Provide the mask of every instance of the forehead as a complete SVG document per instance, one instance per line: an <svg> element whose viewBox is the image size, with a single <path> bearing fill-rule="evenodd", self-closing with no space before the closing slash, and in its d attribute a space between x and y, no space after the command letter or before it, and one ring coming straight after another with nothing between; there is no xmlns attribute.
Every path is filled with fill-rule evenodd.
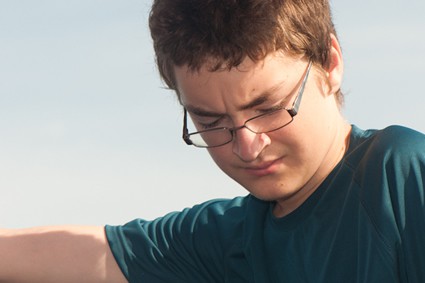
<svg viewBox="0 0 425 283"><path fill-rule="evenodd" d="M300 59L284 55L280 52L276 52L268 55L261 61L253 61L247 58L237 67L227 70L210 71L207 64L199 70L192 70L186 66L175 67L176 88L183 106L190 105L198 107L222 107L227 108L231 105L237 106L249 102L253 97L258 95L263 92L270 92L274 89L285 87L285 85L291 85L290 80L292 73L299 73L298 68L302 68L303 65Z"/></svg>

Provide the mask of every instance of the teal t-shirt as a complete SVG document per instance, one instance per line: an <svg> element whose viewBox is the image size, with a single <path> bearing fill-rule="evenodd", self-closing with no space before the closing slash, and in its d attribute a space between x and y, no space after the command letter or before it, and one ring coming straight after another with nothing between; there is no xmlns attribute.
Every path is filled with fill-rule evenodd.
<svg viewBox="0 0 425 283"><path fill-rule="evenodd" d="M121 226L105 226L106 234L114 256L129 282L229 282L233 283L244 282L345 282L425 282L425 135L399 126L392 126L382 130L363 131L353 125L349 149L342 160L313 194L297 210L282 218L275 218L272 213L274 203L259 200L250 195L229 200L214 200L150 221L138 219Z"/></svg>

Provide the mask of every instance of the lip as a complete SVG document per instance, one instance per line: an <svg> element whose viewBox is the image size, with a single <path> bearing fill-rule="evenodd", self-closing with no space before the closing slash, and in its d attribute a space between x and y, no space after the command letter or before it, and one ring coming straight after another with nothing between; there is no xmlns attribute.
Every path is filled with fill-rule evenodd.
<svg viewBox="0 0 425 283"><path fill-rule="evenodd" d="M281 159L282 158L279 158L272 161L262 163L258 165L254 166L247 167L246 166L245 171L251 175L258 176L256 177L261 177L272 174L277 172Z"/></svg>

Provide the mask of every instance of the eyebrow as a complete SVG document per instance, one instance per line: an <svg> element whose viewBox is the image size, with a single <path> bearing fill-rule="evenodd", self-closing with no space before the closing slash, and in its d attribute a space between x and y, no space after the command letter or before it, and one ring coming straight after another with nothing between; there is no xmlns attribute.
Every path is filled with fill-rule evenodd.
<svg viewBox="0 0 425 283"><path fill-rule="evenodd" d="M284 82L280 82L263 92L258 96L256 97L251 101L245 104L238 107L237 106L238 111L248 110L261 105L268 101L270 96L272 96L276 91L278 89L284 84ZM192 105L188 105L184 106L187 111L198 116L209 117L218 117L223 116L226 114L206 110Z"/></svg>

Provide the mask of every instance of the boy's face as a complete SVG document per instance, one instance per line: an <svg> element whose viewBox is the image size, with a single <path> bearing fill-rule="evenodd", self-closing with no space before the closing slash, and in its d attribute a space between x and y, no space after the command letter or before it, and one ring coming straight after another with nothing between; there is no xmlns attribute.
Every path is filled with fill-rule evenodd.
<svg viewBox="0 0 425 283"><path fill-rule="evenodd" d="M330 93L322 76L313 65L304 92L298 114L290 124L278 130L268 133L256 134L244 128L237 131L233 141L223 146L207 149L216 163L224 172L243 186L257 198L265 200L275 200L295 209L309 196L342 157L343 151L340 146L341 130L345 124L341 116L334 95ZM213 72L204 67L198 72L192 72L186 67L175 67L175 73L178 90L183 105L188 111L198 130L203 130L207 127L234 127L243 125L246 120L282 104L287 108L291 107L300 87L302 79L309 63L303 59L286 56L281 53L272 53L259 63L246 59L238 68ZM200 113L216 113L215 116L198 114Z"/></svg>

